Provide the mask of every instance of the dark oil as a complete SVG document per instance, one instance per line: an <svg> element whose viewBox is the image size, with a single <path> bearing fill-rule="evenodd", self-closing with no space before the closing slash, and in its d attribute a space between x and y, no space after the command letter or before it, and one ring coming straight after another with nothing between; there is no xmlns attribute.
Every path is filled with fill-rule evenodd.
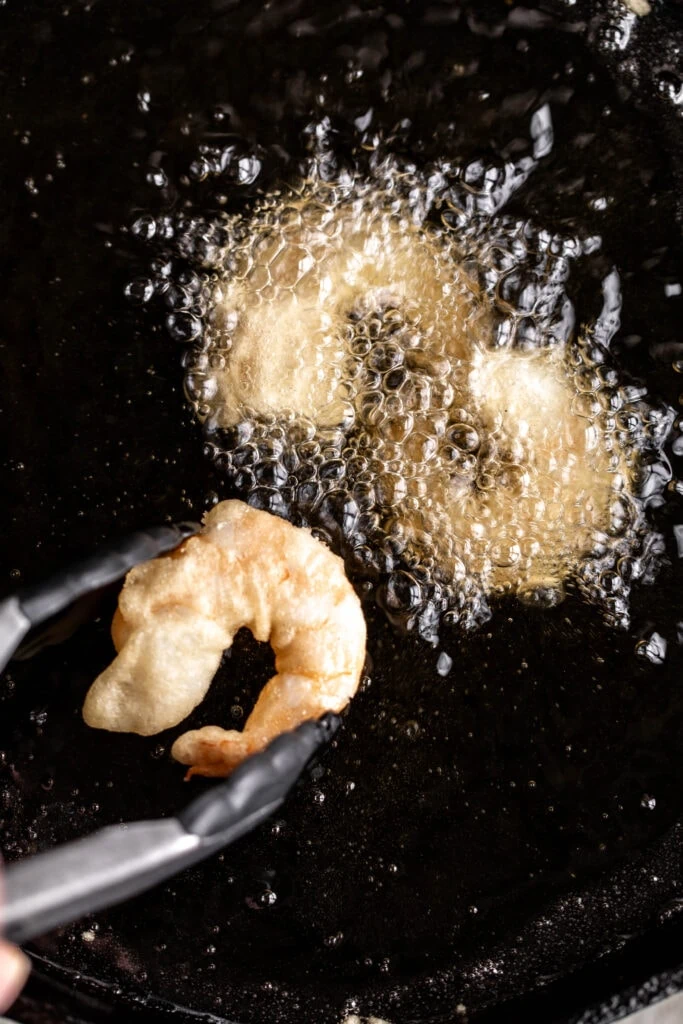
<svg viewBox="0 0 683 1024"><path fill-rule="evenodd" d="M496 168L533 158L534 172L510 195L500 216L527 227L533 255L544 232L589 246L564 285L579 325L610 324L603 284L617 268L623 305L608 357L624 386L645 387L650 409L677 409L680 390L680 250L669 112L677 96L674 70L660 78L665 113L658 122L636 101L637 41L650 32L625 10L589 12L581 5L534 11L514 5L215 3L193 5L36 4L3 10L2 315L4 522L1 563L7 592L118 532L149 522L194 515L240 490L227 441L208 437L184 391L211 312L204 281L225 217L245 215L264 196L311 171L330 181L386 152L423 178L439 166ZM554 608L529 607L510 597L488 598L490 619L435 630L431 610L408 635L387 618L393 563L355 568L371 631L367 672L335 747L274 822L204 866L127 905L47 937L34 946L49 972L113 1002L138 992L226 1019L336 1021L352 1011L400 1020L451 1019L457 1005L474 1012L565 973L678 909L680 878L673 827L680 813L681 637L677 428L667 419L666 443L653 453L643 536L659 537L646 578L632 581L628 626L619 630L577 586ZM151 740L94 733L79 718L84 691L111 656L107 607L99 621L33 662L12 666L2 685L2 849L9 860L115 821L172 813L190 798L165 734ZM269 651L240 636L192 724L242 722L273 666ZM535 157L531 118L544 107L552 112L552 148ZM315 523L341 549L339 517Z"/></svg>

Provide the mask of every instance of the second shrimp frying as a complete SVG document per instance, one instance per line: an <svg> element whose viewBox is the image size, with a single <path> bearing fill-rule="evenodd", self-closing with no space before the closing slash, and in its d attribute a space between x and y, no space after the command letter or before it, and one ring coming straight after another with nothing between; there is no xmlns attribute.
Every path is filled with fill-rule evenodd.
<svg viewBox="0 0 683 1024"><path fill-rule="evenodd" d="M150 735L179 724L204 698L224 653L241 627L248 627L258 641L270 641L276 656L276 675L266 684L242 732L209 726L182 734L172 747L173 757L190 767L189 775L226 776L246 757L262 749L276 735L328 711L339 712L347 705L358 687L365 656L366 626L359 601L345 573L342 561L304 529L236 500L219 503L206 517L202 533L186 541L177 551L136 567L127 575L111 630L118 656L90 687L83 709L85 723L97 728Z"/></svg>

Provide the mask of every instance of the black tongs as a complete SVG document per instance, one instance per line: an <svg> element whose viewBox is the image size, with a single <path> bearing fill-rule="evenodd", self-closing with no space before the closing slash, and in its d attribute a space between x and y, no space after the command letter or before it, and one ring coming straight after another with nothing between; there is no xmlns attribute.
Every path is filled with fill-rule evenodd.
<svg viewBox="0 0 683 1024"><path fill-rule="evenodd" d="M134 896L223 848L254 828L280 807L314 756L335 735L340 719L329 713L317 721L309 721L273 740L266 750L247 759L228 780L214 785L175 817L116 825L10 865L4 875L4 903L0 915L5 935L14 942L24 942L61 925ZM167 552L200 529L196 524L184 523L137 531L39 585L26 589L0 602L0 672L14 654L28 656L68 635L83 617L73 613L74 605L124 576L135 564ZM71 610L64 622L56 618L67 609ZM29 633L29 643L21 643Z"/></svg>

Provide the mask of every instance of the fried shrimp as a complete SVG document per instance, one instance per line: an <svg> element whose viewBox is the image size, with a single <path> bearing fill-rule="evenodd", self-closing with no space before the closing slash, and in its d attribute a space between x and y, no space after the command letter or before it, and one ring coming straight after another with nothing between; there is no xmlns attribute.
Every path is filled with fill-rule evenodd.
<svg viewBox="0 0 683 1024"><path fill-rule="evenodd" d="M259 751L278 734L327 711L341 712L356 692L364 660L366 628L359 601L344 572L343 562L306 530L238 501L223 501L206 516L203 533L186 541L176 552L135 567L126 578L112 626L112 635L118 654L112 664L93 682L82 711L88 726L149 736L181 723L204 698L224 653L241 627L248 627L258 641L270 641L276 656L276 674L265 686L242 732L210 726L185 733L173 744L172 755L190 768L189 775L226 776L248 755Z"/></svg>
<svg viewBox="0 0 683 1024"><path fill-rule="evenodd" d="M211 331L188 379L211 443L208 450L242 489L262 486L255 465L263 450L269 488L260 500L287 503L314 523L324 495L334 486L339 507L358 508L364 526L349 542L351 560L360 573L389 571L386 607L392 620L433 638L446 604L448 617L470 630L489 618L488 598L510 594L533 606L555 605L573 588L601 606L610 623L627 624L629 578L612 586L613 575L642 544L647 525L637 499L641 457L665 435L668 414L644 408L639 390L622 383L606 347L618 325L619 285L615 272L603 280L603 315L575 333L575 311L562 286L581 247L495 216L496 204L488 185L468 214L474 194L466 177L454 191L437 174L424 178L389 161L365 180L309 181L265 195L250 209L229 219L212 295ZM324 528L336 514L326 510Z"/></svg>
<svg viewBox="0 0 683 1024"><path fill-rule="evenodd" d="M343 377L349 354L350 318L355 322L379 309L413 309L427 356L465 358L468 350L468 319L475 314L476 285L456 263L437 233L418 228L406 211L399 215L374 195L362 195L328 207L322 202L312 204L307 193L300 197L291 197L282 223L273 228L268 207L262 213L259 242L250 249L237 245L230 276L221 284L221 296L213 315L221 333L230 336L229 356L217 376L214 420L223 427L236 424L248 407L260 415L279 414L286 408L324 427L349 422L355 415ZM442 330L437 322L442 312L448 317L448 330Z"/></svg>
<svg viewBox="0 0 683 1024"><path fill-rule="evenodd" d="M470 476L455 469L446 483L442 481L439 496L449 522L454 554L479 574L490 592L517 594L521 599L534 601L537 594L552 604L561 599L564 583L598 534L609 531L617 517L628 513L628 494L633 470L626 451L610 451L603 445L587 395L576 394L563 352L553 348L533 352L495 351L475 353L468 385L479 413L483 440ZM451 433L458 438L473 432L473 427L463 423Z"/></svg>

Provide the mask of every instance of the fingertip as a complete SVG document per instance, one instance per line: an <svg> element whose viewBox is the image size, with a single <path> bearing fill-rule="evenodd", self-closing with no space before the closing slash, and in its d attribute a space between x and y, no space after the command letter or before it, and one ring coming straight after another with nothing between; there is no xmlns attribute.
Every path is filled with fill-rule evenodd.
<svg viewBox="0 0 683 1024"><path fill-rule="evenodd" d="M20 949L5 942L0 942L0 1013L11 1006L25 984L31 969L31 963L29 959Z"/></svg>

